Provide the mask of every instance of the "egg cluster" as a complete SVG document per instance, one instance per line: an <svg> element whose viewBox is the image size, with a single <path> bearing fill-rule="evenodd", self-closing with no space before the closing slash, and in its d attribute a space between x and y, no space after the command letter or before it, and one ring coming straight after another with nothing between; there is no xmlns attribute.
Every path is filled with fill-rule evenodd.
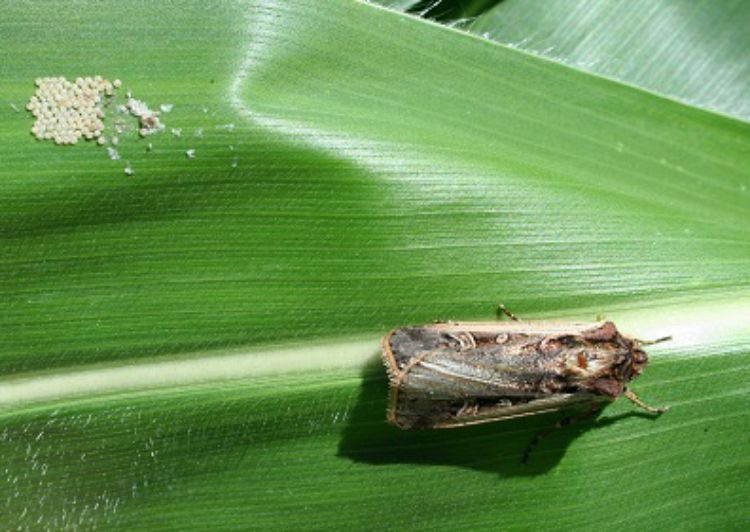
<svg viewBox="0 0 750 532"><path fill-rule="evenodd" d="M35 95L31 97L26 107L37 118L30 132L37 138L51 140L58 144L75 144L82 136L88 140L95 140L100 144L105 143L102 134L104 127L103 118L102 97L111 98L114 94L114 90L121 86L120 80L110 81L99 76L76 79L73 83L62 77L54 77L40 78L35 81L37 88Z"/></svg>

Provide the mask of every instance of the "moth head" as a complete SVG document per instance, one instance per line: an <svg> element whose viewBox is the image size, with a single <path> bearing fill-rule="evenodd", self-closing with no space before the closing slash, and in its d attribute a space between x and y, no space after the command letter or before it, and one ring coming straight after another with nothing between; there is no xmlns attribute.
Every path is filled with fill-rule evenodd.
<svg viewBox="0 0 750 532"><path fill-rule="evenodd" d="M631 351L630 374L630 379L640 376L647 365L649 360L646 352L641 349L638 345L634 345Z"/></svg>
<svg viewBox="0 0 750 532"><path fill-rule="evenodd" d="M643 351L634 345L625 347L625 350L620 349L610 353L606 360L608 361L597 374L586 380L584 386L596 393L613 398L616 398L623 394L629 381L641 375L648 362L648 355Z"/></svg>
<svg viewBox="0 0 750 532"><path fill-rule="evenodd" d="M651 345L671 340L672 336L666 336L664 337L647 341L622 337L631 354L631 379L641 375L649 360L647 353L643 349L643 345Z"/></svg>
<svg viewBox="0 0 750 532"><path fill-rule="evenodd" d="M579 382L579 386L610 397L615 398L624 392L626 384L642 374L649 361L647 353L642 349L639 342L618 334L612 338L604 341L599 340L589 344L585 348L570 350L565 356L565 372L571 378Z"/></svg>

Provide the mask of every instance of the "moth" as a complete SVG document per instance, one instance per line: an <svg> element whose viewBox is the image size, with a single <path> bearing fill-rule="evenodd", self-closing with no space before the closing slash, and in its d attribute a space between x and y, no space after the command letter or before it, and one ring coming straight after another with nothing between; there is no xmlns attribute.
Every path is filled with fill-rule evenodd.
<svg viewBox="0 0 750 532"><path fill-rule="evenodd" d="M612 321L587 323L521 322L501 307L514 322L449 322L394 329L382 341L383 358L389 375L390 387L388 421L403 429L451 428L539 414L587 405L596 410L603 404L623 396L650 413L659 414L667 409L649 407L626 385L641 374L649 361L642 346L670 339L666 337L651 342L638 340L621 334Z"/></svg>

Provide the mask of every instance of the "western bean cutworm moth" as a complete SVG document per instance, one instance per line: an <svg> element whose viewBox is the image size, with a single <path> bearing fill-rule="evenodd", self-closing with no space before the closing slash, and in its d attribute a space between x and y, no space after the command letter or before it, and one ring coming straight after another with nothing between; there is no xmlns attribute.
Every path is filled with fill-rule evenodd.
<svg viewBox="0 0 750 532"><path fill-rule="evenodd" d="M416 327L399 328L389 333L382 341L383 354L390 380L390 403L387 420L401 428L450 428L563 410L576 405L590 405L595 408L622 395L650 413L660 413L666 410L647 406L626 386L642 373L649 360L643 346L652 343L631 338L620 333L612 322L577 323L529 322L510 322L438 323Z"/></svg>

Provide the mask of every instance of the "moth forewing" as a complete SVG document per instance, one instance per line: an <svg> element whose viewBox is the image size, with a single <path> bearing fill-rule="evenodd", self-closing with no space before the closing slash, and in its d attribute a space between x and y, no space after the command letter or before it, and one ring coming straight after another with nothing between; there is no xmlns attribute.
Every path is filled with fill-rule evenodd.
<svg viewBox="0 0 750 532"><path fill-rule="evenodd" d="M588 394L557 394L550 397L532 399L527 402L514 405L490 407L479 411L475 414L471 412L472 407L467 405L461 415L450 421L435 423L433 428L439 429L444 428L453 428L480 424L554 412L577 406L601 401L601 399Z"/></svg>
<svg viewBox="0 0 750 532"><path fill-rule="evenodd" d="M498 323L488 322L453 323L449 322L393 330L383 340L383 355L390 378L391 395L388 420L403 428L450 428L557 411L575 405L610 401L625 393L627 383L641 373L648 359L640 343L620 334L612 322L581 323L529 322Z"/></svg>

